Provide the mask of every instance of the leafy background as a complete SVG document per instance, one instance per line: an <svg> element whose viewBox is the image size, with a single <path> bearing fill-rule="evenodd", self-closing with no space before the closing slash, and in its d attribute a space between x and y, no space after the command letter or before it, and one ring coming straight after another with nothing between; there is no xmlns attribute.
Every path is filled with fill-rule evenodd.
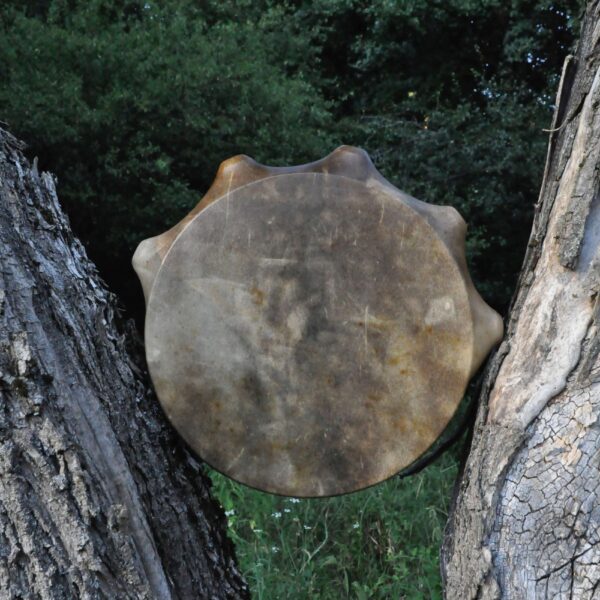
<svg viewBox="0 0 600 600"><path fill-rule="evenodd" d="M78 234L101 273L139 325L143 323L143 299L129 260L138 241L171 227L193 207L208 188L220 161L240 152L272 165L298 164L320 158L342 143L365 147L382 173L400 188L424 200L456 207L469 223L468 258L477 287L492 306L505 314L525 248L541 178L553 101L563 61L577 33L582 0L155 0L4 0L0 6L0 117L15 134L28 142L30 155L39 157L39 168L57 173L61 199ZM394 479L368 490L340 498L294 501L252 491L213 473L216 493L228 512L231 535L236 542L239 560L257 598L436 598L441 595L438 550L460 452L457 448L420 475L404 480Z"/></svg>

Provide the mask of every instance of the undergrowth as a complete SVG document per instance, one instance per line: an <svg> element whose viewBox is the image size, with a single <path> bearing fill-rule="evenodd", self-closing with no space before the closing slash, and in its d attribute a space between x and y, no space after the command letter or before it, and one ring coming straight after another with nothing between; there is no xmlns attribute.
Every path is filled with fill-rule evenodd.
<svg viewBox="0 0 600 600"><path fill-rule="evenodd" d="M229 521L229 534L235 543L239 564L256 600L324 600L350 598L358 600L375 599L441 599L441 583L439 571L439 551L453 484L457 473L457 460L451 453L446 453L440 460L418 475L404 479L394 478L361 492L326 499L308 499L286 498L257 491L235 482L212 470L213 492L225 510Z"/></svg>

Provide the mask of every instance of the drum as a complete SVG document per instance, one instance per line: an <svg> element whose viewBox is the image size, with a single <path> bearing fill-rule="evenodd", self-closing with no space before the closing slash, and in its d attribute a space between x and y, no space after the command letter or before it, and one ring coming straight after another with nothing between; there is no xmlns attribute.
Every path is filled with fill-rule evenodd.
<svg viewBox="0 0 600 600"><path fill-rule="evenodd" d="M465 223L454 209L425 204L397 190L378 173L364 151L344 146L319 162L288 168L269 168L243 156L224 162L210 191L189 216L169 232L141 243L132 261L144 287L147 303L145 338L147 361L156 393L168 418L190 447L211 466L238 481L265 491L299 497L325 496L350 492L381 482L412 464L436 441L454 414L472 374L502 334L502 320L478 295L468 274L464 254Z"/></svg>

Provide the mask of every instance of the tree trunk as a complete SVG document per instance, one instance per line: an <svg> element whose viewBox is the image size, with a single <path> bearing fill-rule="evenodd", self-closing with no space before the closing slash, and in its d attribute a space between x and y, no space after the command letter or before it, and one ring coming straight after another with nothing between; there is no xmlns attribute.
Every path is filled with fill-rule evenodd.
<svg viewBox="0 0 600 600"><path fill-rule="evenodd" d="M600 598L600 422L599 257L600 229L600 1L594 0L588 3L576 56L567 59L559 89L544 178L530 242L509 319L505 340L487 367L471 447L457 490L442 552L442 570L448 599L495 598Z"/></svg>
<svg viewBox="0 0 600 600"><path fill-rule="evenodd" d="M209 484L200 464L187 452L164 418L153 395L137 349L125 348L132 335L118 330L115 298L108 292L60 209L52 176L30 167L21 153L22 145L0 128L0 598L9 598L119 598L246 598L249 592L234 564L234 550L226 535L226 523L222 511L208 493Z"/></svg>

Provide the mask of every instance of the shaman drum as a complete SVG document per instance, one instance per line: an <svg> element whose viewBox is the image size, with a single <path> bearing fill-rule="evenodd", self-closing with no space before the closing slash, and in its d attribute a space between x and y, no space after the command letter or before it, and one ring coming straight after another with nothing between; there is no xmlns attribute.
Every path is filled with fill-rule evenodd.
<svg viewBox="0 0 600 600"><path fill-rule="evenodd" d="M325 496L357 490L384 480L410 465L430 447L453 416L473 372L502 333L501 318L479 297L468 275L464 255L465 223L454 209L425 204L395 189L375 170L366 153L344 146L321 161L293 168L269 168L242 156L223 163L208 195L185 220L167 233L141 243L133 259L147 298L145 341L149 369L159 399L169 419L188 444L210 465L236 480L269 492L297 496Z"/></svg>

